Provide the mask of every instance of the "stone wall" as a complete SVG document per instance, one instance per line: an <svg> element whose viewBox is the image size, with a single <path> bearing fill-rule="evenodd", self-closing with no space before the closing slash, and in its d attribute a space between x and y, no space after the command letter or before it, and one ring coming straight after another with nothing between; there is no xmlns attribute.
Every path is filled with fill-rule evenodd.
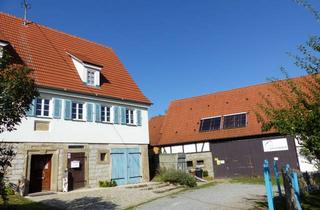
<svg viewBox="0 0 320 210"><path fill-rule="evenodd" d="M82 145L84 148L72 149L68 148L69 144L58 144L36 143L13 143L15 150L17 153L12 163L12 167L9 168L8 175L9 183L18 184L18 181L25 177L26 181L26 194L28 191L28 183L30 179L30 173L31 159L31 155L38 154L52 154L51 185L51 191L62 191L62 181L66 167L67 169L68 153L77 152L84 152L86 157L85 170L86 187L99 187L99 181L111 180L111 166L112 162L110 153L112 148L122 148L139 147L141 152L141 173L143 182L149 181L148 145L120 145L98 144L88 144ZM106 153L105 161L100 161L100 153Z"/></svg>
<svg viewBox="0 0 320 210"><path fill-rule="evenodd" d="M204 152L200 153L194 153L186 154L186 161L192 161L193 163L193 168L195 168L198 160L202 160L204 161L203 170L207 170L209 176L214 177L213 164L212 153L210 152Z"/></svg>
<svg viewBox="0 0 320 210"><path fill-rule="evenodd" d="M185 154L186 156L186 162L188 161L192 161L193 163L193 167L187 167L187 169L195 169L197 165L197 161L202 160L204 161L203 167L200 167L204 170L206 170L208 171L208 175L212 177L214 176L213 165L212 153L210 152L202 152L200 153L189 153ZM160 168L165 168L169 169L170 168L177 169L178 161L178 154L160 154L159 157L159 162Z"/></svg>
<svg viewBox="0 0 320 210"><path fill-rule="evenodd" d="M95 145L89 145L89 149L90 151L88 156L89 170L89 181L88 186L91 187L98 187L99 185L99 181L106 181L104 180L110 181L111 179L111 163L110 158L111 160L110 151L110 147L107 145L99 145L93 144ZM101 152L106 153L106 160L104 161L100 161L100 157L99 156Z"/></svg>
<svg viewBox="0 0 320 210"><path fill-rule="evenodd" d="M173 169L177 169L177 166L178 154L160 154L159 157L159 164L160 168Z"/></svg>

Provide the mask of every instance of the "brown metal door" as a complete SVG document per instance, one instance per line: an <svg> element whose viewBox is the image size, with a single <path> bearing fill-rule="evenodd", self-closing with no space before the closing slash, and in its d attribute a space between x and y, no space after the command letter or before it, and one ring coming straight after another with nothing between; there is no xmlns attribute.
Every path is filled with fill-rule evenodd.
<svg viewBox="0 0 320 210"><path fill-rule="evenodd" d="M52 155L32 155L31 158L31 162L30 181L30 185L29 192L31 192L50 191L51 175L51 159Z"/></svg>
<svg viewBox="0 0 320 210"><path fill-rule="evenodd" d="M85 153L69 153L68 162L68 172L69 170L68 178L68 189L71 190L77 189L80 188L85 187Z"/></svg>

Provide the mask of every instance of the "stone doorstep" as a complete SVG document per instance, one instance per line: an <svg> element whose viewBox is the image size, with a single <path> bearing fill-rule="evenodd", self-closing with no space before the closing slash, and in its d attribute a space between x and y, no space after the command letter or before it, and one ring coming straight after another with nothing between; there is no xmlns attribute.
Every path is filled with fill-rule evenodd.
<svg viewBox="0 0 320 210"><path fill-rule="evenodd" d="M153 184L148 186L144 188L141 188L141 190L151 190L158 189L169 186L171 184L169 183L156 183L158 184Z"/></svg>
<svg viewBox="0 0 320 210"><path fill-rule="evenodd" d="M24 197L27 197L25 198L32 197L42 196L49 195L53 195L58 193L50 191L44 191L46 192L41 192L31 193Z"/></svg>
<svg viewBox="0 0 320 210"><path fill-rule="evenodd" d="M152 192L157 193L164 193L178 189L184 187L180 185L176 186L177 185L169 185L169 186L161 188L162 189L155 190Z"/></svg>
<svg viewBox="0 0 320 210"><path fill-rule="evenodd" d="M147 187L161 184L162 183L154 182L144 182L146 183L141 183L133 184L118 186L120 187L124 187L128 189L137 188L143 188Z"/></svg>

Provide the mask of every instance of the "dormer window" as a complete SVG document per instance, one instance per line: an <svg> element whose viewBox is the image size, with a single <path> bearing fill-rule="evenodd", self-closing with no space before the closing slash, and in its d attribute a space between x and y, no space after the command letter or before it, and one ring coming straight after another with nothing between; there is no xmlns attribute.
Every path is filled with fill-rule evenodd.
<svg viewBox="0 0 320 210"><path fill-rule="evenodd" d="M89 86L95 87L99 87L100 85L100 72L103 66L99 64L93 60L90 59L84 55L77 53L67 53L70 55L76 69L83 83L84 83Z"/></svg>
<svg viewBox="0 0 320 210"><path fill-rule="evenodd" d="M95 73L96 73L95 71L91 69L87 69L87 85L95 86L96 82L95 81Z"/></svg>
<svg viewBox="0 0 320 210"><path fill-rule="evenodd" d="M6 42L0 41L0 58L2 58L3 57L4 47L8 45L8 43Z"/></svg>

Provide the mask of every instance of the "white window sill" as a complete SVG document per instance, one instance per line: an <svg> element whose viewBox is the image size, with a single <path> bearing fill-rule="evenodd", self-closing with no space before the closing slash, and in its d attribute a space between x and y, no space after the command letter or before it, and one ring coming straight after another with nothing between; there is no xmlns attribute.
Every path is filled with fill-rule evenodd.
<svg viewBox="0 0 320 210"><path fill-rule="evenodd" d="M52 119L52 117L50 116L45 116L37 115L33 117L37 118L48 119Z"/></svg>
<svg viewBox="0 0 320 210"><path fill-rule="evenodd" d="M135 124L129 123L125 124L128 126L134 126L134 127L138 125Z"/></svg>
<svg viewBox="0 0 320 210"><path fill-rule="evenodd" d="M81 122L85 122L85 120L83 119L72 119L72 121Z"/></svg>
<svg viewBox="0 0 320 210"><path fill-rule="evenodd" d="M115 124L113 122L109 121L101 121L101 123L106 124Z"/></svg>

